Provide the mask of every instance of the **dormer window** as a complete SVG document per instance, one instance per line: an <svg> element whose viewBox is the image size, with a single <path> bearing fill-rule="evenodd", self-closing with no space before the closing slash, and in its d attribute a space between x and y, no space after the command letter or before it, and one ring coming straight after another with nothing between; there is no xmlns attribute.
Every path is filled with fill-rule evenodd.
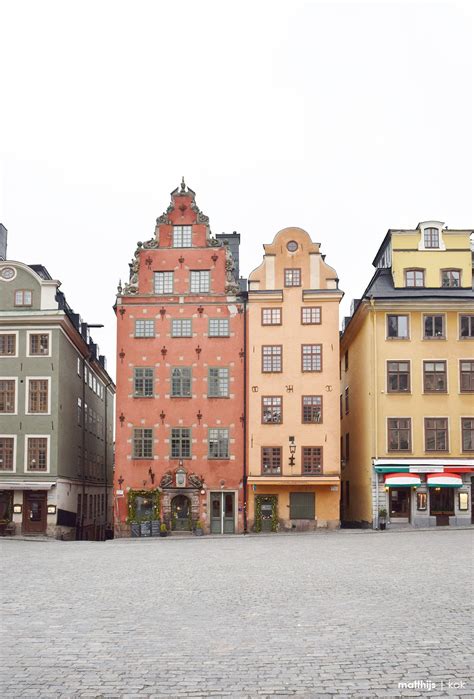
<svg viewBox="0 0 474 699"><path fill-rule="evenodd" d="M173 248L187 248L192 247L192 226L188 225L184 226L173 226Z"/></svg>
<svg viewBox="0 0 474 699"><path fill-rule="evenodd" d="M461 270L452 270L448 269L446 270L442 270L442 277L441 281L442 287L449 288L459 288L461 284Z"/></svg>
<svg viewBox="0 0 474 699"><path fill-rule="evenodd" d="M439 249L440 245L439 228L429 227L424 229L424 247L427 249Z"/></svg>
<svg viewBox="0 0 474 699"><path fill-rule="evenodd" d="M405 270L405 283L406 287L424 287L424 270L412 269L414 270Z"/></svg>

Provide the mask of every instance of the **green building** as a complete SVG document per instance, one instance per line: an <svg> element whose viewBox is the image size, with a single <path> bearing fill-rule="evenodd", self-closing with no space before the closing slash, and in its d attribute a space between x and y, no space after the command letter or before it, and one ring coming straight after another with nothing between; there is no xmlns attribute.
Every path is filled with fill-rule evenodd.
<svg viewBox="0 0 474 699"><path fill-rule="evenodd" d="M106 370L105 360L90 337L89 327L69 306L57 280L53 280L44 267L8 260L0 263L0 533L16 535L44 535L57 538L102 540L112 531L113 509L113 405L115 386Z"/></svg>

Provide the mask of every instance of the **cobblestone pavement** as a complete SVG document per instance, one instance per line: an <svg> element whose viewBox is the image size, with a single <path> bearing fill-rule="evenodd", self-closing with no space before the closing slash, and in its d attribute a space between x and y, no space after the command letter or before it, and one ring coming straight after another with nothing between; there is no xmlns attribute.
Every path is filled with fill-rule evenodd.
<svg viewBox="0 0 474 699"><path fill-rule="evenodd" d="M256 537L123 540L103 543L77 542L2 541L1 594L2 608L2 677L0 688L3 698L142 697L298 697L474 696L471 671L472 531L437 530L420 532L341 532ZM419 683L417 688L399 689L398 682Z"/></svg>

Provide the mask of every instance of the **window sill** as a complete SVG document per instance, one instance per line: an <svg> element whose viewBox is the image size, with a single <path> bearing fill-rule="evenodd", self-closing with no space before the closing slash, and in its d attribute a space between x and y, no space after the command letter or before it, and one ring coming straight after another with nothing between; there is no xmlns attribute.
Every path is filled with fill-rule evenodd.
<svg viewBox="0 0 474 699"><path fill-rule="evenodd" d="M136 399L151 399L155 397L154 395L146 396L137 395L133 395L133 398Z"/></svg>
<svg viewBox="0 0 474 699"><path fill-rule="evenodd" d="M229 456L225 457L213 457L209 456L206 458L210 461L230 461L230 457Z"/></svg>
<svg viewBox="0 0 474 699"><path fill-rule="evenodd" d="M170 398L173 399L189 399L193 397L191 395L187 396L171 395L170 394Z"/></svg>
<svg viewBox="0 0 474 699"><path fill-rule="evenodd" d="M387 395L412 395L411 389L410 391L387 391Z"/></svg>
<svg viewBox="0 0 474 699"><path fill-rule="evenodd" d="M224 399L229 399L229 396L213 396L207 395L207 398L210 399L217 399L219 400Z"/></svg>

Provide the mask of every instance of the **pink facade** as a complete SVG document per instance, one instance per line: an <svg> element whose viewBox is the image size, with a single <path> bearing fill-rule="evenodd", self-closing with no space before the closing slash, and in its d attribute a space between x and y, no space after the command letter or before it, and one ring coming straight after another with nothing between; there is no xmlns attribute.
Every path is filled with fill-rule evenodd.
<svg viewBox="0 0 474 699"><path fill-rule="evenodd" d="M171 205L158 219L154 238L138 245L130 269L130 282L119 289L116 305L117 325L117 408L115 476L116 535L128 535L130 521L159 520L175 531L195 529L199 521L205 531L233 533L242 530L244 434L244 309L238 286L238 235L211 237L208 218L196 206L194 193L183 184L171 194Z"/></svg>

